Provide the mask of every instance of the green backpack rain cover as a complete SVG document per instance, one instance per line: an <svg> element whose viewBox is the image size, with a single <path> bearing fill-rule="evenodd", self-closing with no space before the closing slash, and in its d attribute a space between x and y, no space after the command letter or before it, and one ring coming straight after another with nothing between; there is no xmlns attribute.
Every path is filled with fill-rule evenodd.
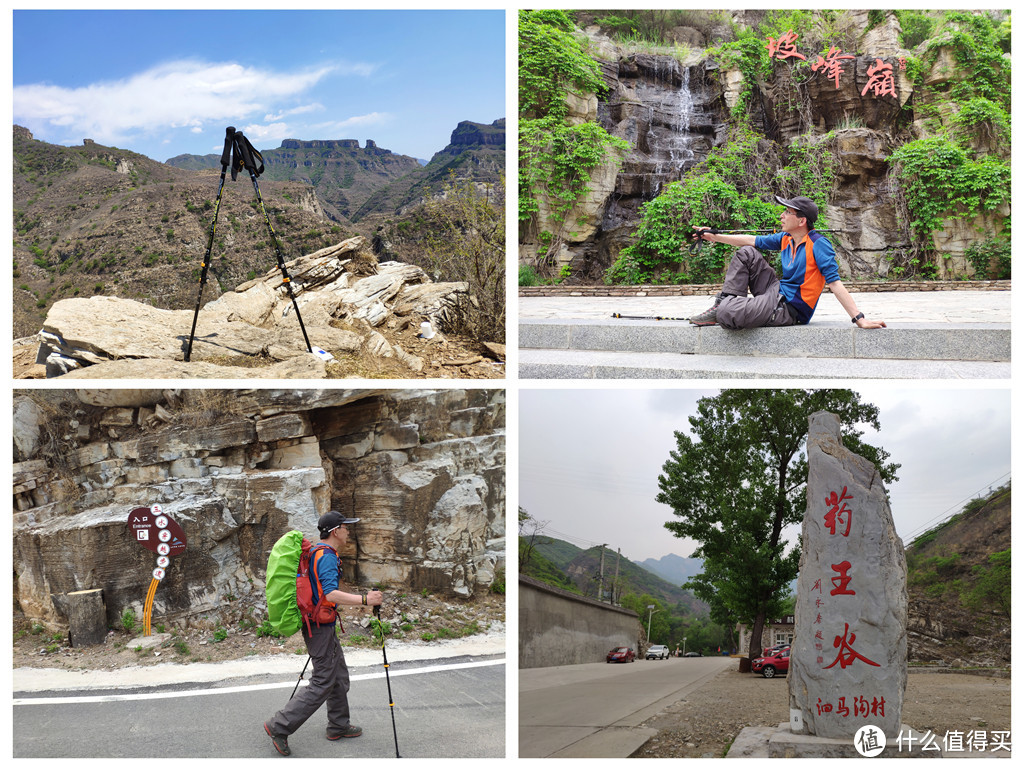
<svg viewBox="0 0 1024 768"><path fill-rule="evenodd" d="M295 529L282 536L274 545L269 556L266 575L266 595L269 621L274 630L284 637L291 636L300 629L303 623L302 615L297 602L297 587L296 580L302 554L303 533Z"/></svg>

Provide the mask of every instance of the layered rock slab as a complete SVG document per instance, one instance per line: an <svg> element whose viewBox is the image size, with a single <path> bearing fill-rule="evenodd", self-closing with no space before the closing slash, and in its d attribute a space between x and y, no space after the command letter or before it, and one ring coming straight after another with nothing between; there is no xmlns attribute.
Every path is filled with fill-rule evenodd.
<svg viewBox="0 0 1024 768"><path fill-rule="evenodd" d="M839 418L832 413L820 412L811 415L807 449L808 463L807 508L802 527L802 555L797 589L796 628L789 673L790 731L828 738L851 738L863 725L876 725L891 739L899 733L907 676L907 571L903 545L896 533L888 500L879 471L870 461L846 449L841 442Z"/></svg>

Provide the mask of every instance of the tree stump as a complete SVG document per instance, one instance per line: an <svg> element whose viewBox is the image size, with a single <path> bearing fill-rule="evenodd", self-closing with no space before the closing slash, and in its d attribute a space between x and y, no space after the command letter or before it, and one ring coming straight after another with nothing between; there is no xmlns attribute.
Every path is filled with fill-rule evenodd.
<svg viewBox="0 0 1024 768"><path fill-rule="evenodd" d="M67 613L69 620L69 640L72 647L100 644L104 642L107 630L106 623L106 614L102 589L76 591L67 594Z"/></svg>

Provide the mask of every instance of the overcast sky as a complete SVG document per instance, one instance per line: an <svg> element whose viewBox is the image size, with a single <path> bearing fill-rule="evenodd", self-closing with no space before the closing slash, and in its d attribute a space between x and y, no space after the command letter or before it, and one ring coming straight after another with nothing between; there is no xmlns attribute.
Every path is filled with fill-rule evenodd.
<svg viewBox="0 0 1024 768"><path fill-rule="evenodd" d="M584 547L603 543L634 561L674 554L691 557L695 543L674 537L662 524L673 518L670 507L656 503L657 480L675 445L673 431L689 431L688 419L700 397L717 394L719 390L641 389L600 389L520 390L519 504L535 518L549 523L546 533ZM866 428L864 439L891 452L891 460L901 464L898 482L888 486L896 529L905 544L981 492L1008 481L1010 468L1010 397L1007 389L934 388L920 385L908 388L886 385L854 387L865 401L880 407L881 432ZM796 525L787 531L793 541L800 531Z"/></svg>
<svg viewBox="0 0 1024 768"><path fill-rule="evenodd" d="M505 116L505 11L62 11L14 11L13 44L13 121L30 129L37 139L63 145L81 145L84 138L144 154L160 162L181 153L220 153L228 125L243 131L258 149L276 148L284 138L375 140L379 147L426 160L445 147L460 120L488 123Z"/></svg>

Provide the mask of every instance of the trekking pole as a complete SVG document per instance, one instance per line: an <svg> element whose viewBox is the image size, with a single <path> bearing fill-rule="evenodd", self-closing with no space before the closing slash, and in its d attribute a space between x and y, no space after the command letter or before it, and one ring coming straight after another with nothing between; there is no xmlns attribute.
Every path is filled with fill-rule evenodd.
<svg viewBox="0 0 1024 768"><path fill-rule="evenodd" d="M651 320L662 321L660 320L679 321L687 320L690 318L680 317L654 316L637 316L625 315L618 313L612 313L611 318L624 319Z"/></svg>
<svg viewBox="0 0 1024 768"><path fill-rule="evenodd" d="M282 274L284 283L294 308L296 315L308 352L313 353L313 349L307 335L283 257L279 243L263 201L258 184L257 177L263 171L262 156L252 146L240 131L235 131L236 146L241 156L241 166L248 169L255 192L259 208L263 216L275 248L278 266ZM259 170L256 169L255 158L259 158L260 162Z"/></svg>
<svg viewBox="0 0 1024 768"><path fill-rule="evenodd" d="M214 243L215 233L224 186L227 169L231 163L231 153L235 131L235 127L227 127L221 162L222 167L219 184L214 216L210 226L207 249L203 261L198 296L188 343L184 355L184 361L189 362L204 288L207 277L212 249Z"/></svg>
<svg viewBox="0 0 1024 768"><path fill-rule="evenodd" d="M291 696L289 697L289 701L293 698L304 676L306 670L311 660L311 656L307 656L307 661L298 679L295 687L292 692Z"/></svg>
<svg viewBox="0 0 1024 768"><path fill-rule="evenodd" d="M704 231L713 234L770 234L780 231L777 229L753 229L745 230L723 229L711 227L693 233L694 242L690 247L689 251L692 256L698 254L704 242L705 242L701 236ZM825 232L832 233L837 232L840 230L818 229L813 230L817 232Z"/></svg>
<svg viewBox="0 0 1024 768"><path fill-rule="evenodd" d="M389 665L386 653L383 627L380 620L380 606L376 604L373 608L373 613L377 621L377 628L381 635L381 645L388 691L389 700L395 745L396 758L400 758L397 737L397 731L395 723L394 706L390 685L389 672L388 673Z"/></svg>

